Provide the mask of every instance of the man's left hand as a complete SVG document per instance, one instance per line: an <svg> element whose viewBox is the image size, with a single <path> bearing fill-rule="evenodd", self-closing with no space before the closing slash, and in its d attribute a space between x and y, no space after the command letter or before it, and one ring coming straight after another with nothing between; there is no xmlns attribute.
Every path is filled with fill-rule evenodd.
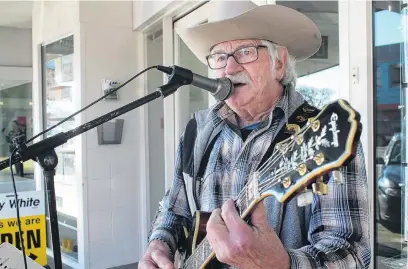
<svg viewBox="0 0 408 269"><path fill-rule="evenodd" d="M232 200L228 200L221 208L213 211L207 224L207 237L218 261L236 267L244 269L250 269L275 268L284 269L289 268L289 256L274 230L268 225L265 206L262 201L257 204L251 215L251 221L252 227L247 224L239 215Z"/></svg>

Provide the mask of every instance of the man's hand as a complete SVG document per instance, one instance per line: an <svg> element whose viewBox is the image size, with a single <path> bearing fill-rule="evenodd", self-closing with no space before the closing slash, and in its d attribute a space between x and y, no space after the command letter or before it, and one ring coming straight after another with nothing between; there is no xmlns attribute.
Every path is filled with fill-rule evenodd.
<svg viewBox="0 0 408 269"><path fill-rule="evenodd" d="M244 269L267 268L269 269L274 268L284 269L289 268L289 256L274 230L268 225L265 207L262 201L258 203L251 216L252 227L242 220L238 213L232 200L228 200L221 208L213 211L207 224L207 237L215 253L217 259L221 262L236 267Z"/></svg>
<svg viewBox="0 0 408 269"><path fill-rule="evenodd" d="M158 269L156 268L165 269L175 269L174 265L171 258L171 252L168 246L164 242L157 240L153 240L150 244L145 254L140 261L137 268L144 269Z"/></svg>

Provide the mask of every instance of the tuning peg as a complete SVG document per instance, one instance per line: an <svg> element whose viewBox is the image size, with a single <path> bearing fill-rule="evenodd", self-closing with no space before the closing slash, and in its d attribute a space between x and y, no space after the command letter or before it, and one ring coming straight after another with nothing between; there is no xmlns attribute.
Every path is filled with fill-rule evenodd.
<svg viewBox="0 0 408 269"><path fill-rule="evenodd" d="M302 163L304 164L300 164L296 169L300 175L301 176L302 176L307 172L307 168L306 164Z"/></svg>
<svg viewBox="0 0 408 269"><path fill-rule="evenodd" d="M292 182L290 177L286 177L281 181L284 188L286 189L290 186Z"/></svg>
<svg viewBox="0 0 408 269"><path fill-rule="evenodd" d="M344 180L343 182L343 176L339 170L336 170L332 171L332 173L335 183L339 184L343 184Z"/></svg>
<svg viewBox="0 0 408 269"><path fill-rule="evenodd" d="M298 145L301 145L303 143L304 139L303 135L299 134L296 134L294 137L294 139Z"/></svg>
<svg viewBox="0 0 408 269"><path fill-rule="evenodd" d="M327 195L328 193L328 186L323 181L323 177L321 176L316 182L312 184L313 193L320 195Z"/></svg>
<svg viewBox="0 0 408 269"><path fill-rule="evenodd" d="M315 132L319 130L320 126L320 121L314 118L309 118L309 124L310 124L313 131Z"/></svg>
<svg viewBox="0 0 408 269"><path fill-rule="evenodd" d="M319 152L321 153L319 153L312 159L315 161L317 165L321 165L324 161L325 158L323 153Z"/></svg>

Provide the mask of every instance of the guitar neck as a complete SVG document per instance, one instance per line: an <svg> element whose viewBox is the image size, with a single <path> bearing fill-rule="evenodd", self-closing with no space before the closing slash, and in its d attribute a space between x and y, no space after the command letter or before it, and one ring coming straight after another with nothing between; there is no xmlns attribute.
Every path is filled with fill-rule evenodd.
<svg viewBox="0 0 408 269"><path fill-rule="evenodd" d="M183 269L192 269L203 268L203 266L209 263L214 256L212 248L206 236L198 245L195 251L185 262ZM257 179L254 179L249 182L240 193L235 200L236 209L242 218L244 213L247 217L247 211L251 206L255 200L259 196L258 186L251 183ZM249 188L256 188L256 193L252 192L254 191ZM255 194L258 193L258 195Z"/></svg>

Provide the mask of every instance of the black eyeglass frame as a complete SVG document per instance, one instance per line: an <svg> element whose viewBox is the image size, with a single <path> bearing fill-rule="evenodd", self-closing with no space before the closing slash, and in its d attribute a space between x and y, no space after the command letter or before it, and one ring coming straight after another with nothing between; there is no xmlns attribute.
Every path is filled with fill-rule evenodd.
<svg viewBox="0 0 408 269"><path fill-rule="evenodd" d="M210 69L215 70L221 69L226 67L228 60L228 58L232 56L238 64L244 64L253 62L259 59L259 48L267 48L267 46L263 45L250 45L248 46L242 47L236 50L231 53L222 53L220 52L211 54L206 56L207 65L208 65ZM256 48L256 57L255 59L248 62L242 63L240 63L234 55L237 51L244 49L246 49L247 48ZM225 63L226 64L222 67L215 68L211 67L211 66L209 62L209 57L217 54L226 55L227 57Z"/></svg>

